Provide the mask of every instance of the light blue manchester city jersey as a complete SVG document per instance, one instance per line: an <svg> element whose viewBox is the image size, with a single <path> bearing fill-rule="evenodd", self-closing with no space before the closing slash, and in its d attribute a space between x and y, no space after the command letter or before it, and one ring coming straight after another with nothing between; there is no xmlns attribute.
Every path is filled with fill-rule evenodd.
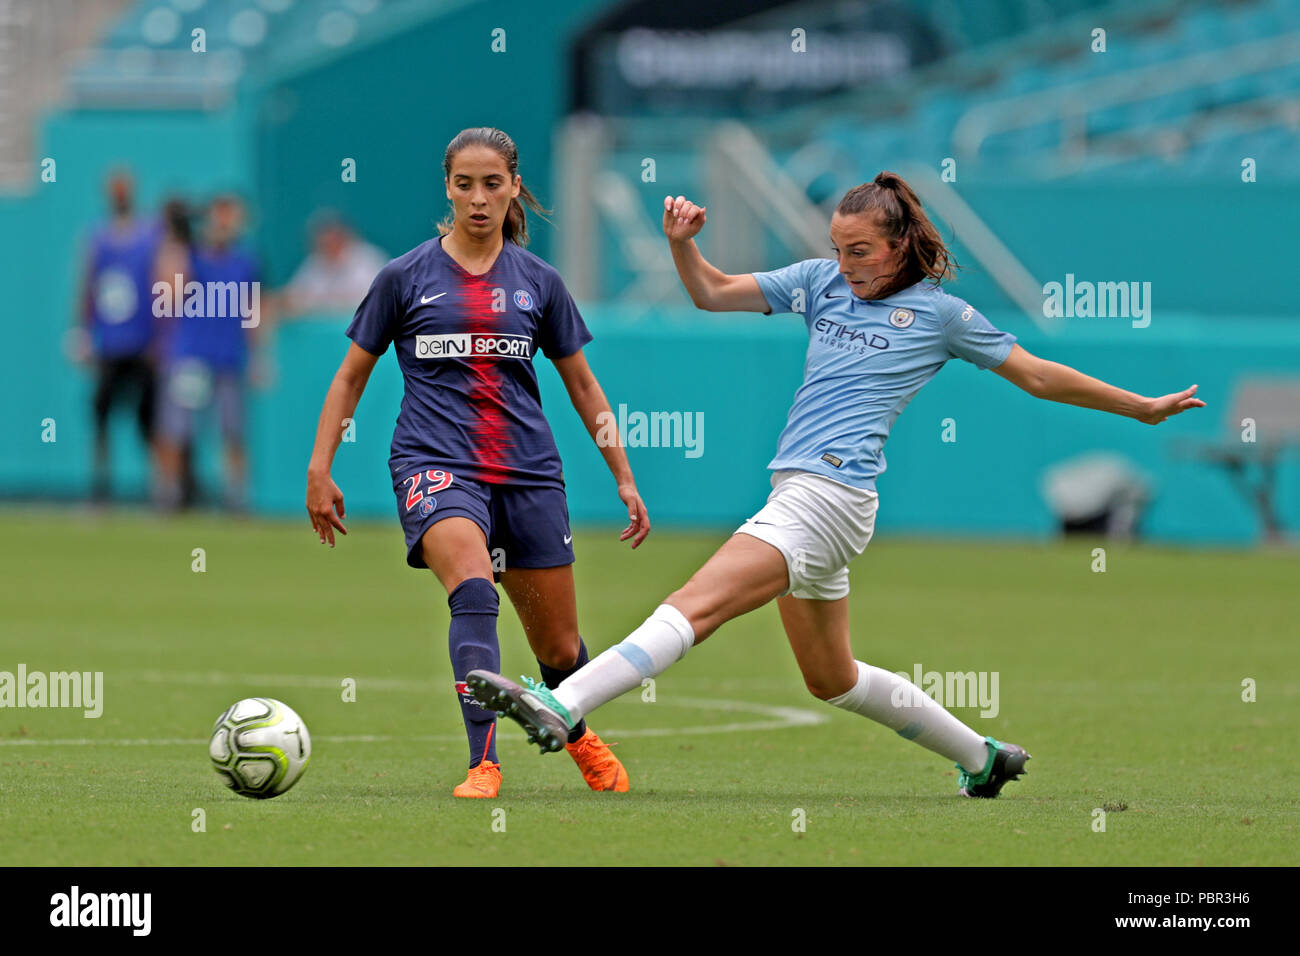
<svg viewBox="0 0 1300 956"><path fill-rule="evenodd" d="M867 301L856 297L833 259L810 259L770 272L753 274L772 311L802 313L810 335L803 382L796 394L770 470L798 469L826 476L850 486L874 490L876 477L887 468L882 448L895 420L921 387L952 357L964 359L983 369L997 367L1008 357L1016 338L994 328L980 312L925 280L885 299Z"/></svg>

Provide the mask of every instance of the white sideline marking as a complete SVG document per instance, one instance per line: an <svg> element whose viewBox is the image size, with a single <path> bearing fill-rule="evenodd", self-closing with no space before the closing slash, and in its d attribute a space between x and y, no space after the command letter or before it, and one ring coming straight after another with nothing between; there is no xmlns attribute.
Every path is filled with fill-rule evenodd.
<svg viewBox="0 0 1300 956"><path fill-rule="evenodd" d="M731 713L751 713L768 719L763 720L671 728L600 729L602 736L608 739L748 732L815 726L830 721L827 713L794 707L766 705L743 701L685 697L663 697L654 704ZM237 683L336 689L340 686L340 678L302 675L234 675L218 673L174 673L147 671L130 675L127 679L155 683L219 685ZM183 746L206 745L207 738L133 738L111 739L79 738L46 739L36 738L0 738L0 746L38 745L55 746ZM463 742L464 734L437 735L313 735L314 740L327 743L385 743L397 741L428 742ZM357 678L358 686L371 689L412 691L435 693L440 682L403 679ZM509 737L522 740L525 734L509 721L503 721Z"/></svg>
<svg viewBox="0 0 1300 956"><path fill-rule="evenodd" d="M351 675L326 676L306 675L235 674L218 672L173 672L147 670L121 674L122 679L126 682L138 681L152 683L206 685L252 684L273 687L295 687L339 690L343 678ZM436 692L439 683L432 680L356 677L358 687L376 689L421 692Z"/></svg>

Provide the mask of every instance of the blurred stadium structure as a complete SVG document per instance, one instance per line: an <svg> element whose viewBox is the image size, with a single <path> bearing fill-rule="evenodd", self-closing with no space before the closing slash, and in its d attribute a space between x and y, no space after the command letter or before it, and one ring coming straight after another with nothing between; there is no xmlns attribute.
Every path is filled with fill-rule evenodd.
<svg viewBox="0 0 1300 956"><path fill-rule="evenodd" d="M248 197L269 283L282 285L306 253L306 222L319 207L339 209L367 240L396 255L428 237L444 209L440 165L443 146L463 126L500 125L520 144L521 172L555 213L531 247L559 267L598 338L587 350L614 407L704 412L706 444L698 459L667 448L630 449L642 493L658 523L734 526L763 499L767 462L799 378L805 333L796 318L709 317L689 308L658 227L664 194L686 194L710 207L702 248L722 269L753 272L828 253L828 215L842 192L887 167L907 176L945 227L966 270L950 288L1038 353L1147 395L1198 383L1211 407L1153 430L1086 410L1041 407L1002 382L954 361L901 416L888 445L879 526L889 532L1049 535L1058 524L1038 485L1047 468L1085 452L1114 452L1137 464L1155 487L1142 532L1179 543L1245 543L1300 527L1297 415L1288 407L1251 410L1258 383L1300 379L1300 326L1287 272L1300 191L1300 9L1292 0L1063 0L839 0L835 2L420 0L0 0L0 240L5 328L19 361L0 383L0 496L60 500L88 488L88 380L62 354L86 232L102 215L102 178L119 164L135 171L143 209L156 209L164 195L234 190ZM255 397L249 438L254 508L297 517L318 406L346 344L343 314L275 330L273 384ZM390 515L386 449L402 386L393 360L383 360L359 410L356 442L341 449L335 473L353 515ZM544 397L563 453L575 521L618 521L617 500L554 375L544 371ZM1046 317L1044 284L1150 282L1150 320ZM119 455L118 478L144 496L147 461ZM1226 471L1271 492L1239 496L1222 468L1225 446L1242 454ZM1242 418L1258 418L1261 455L1241 442ZM58 422L57 442L40 441L44 420ZM210 448L199 455L204 475L217 473ZM356 182L339 176L344 160L356 160ZM955 420L957 441L939 439L946 419ZM125 422L116 446L133 449Z"/></svg>

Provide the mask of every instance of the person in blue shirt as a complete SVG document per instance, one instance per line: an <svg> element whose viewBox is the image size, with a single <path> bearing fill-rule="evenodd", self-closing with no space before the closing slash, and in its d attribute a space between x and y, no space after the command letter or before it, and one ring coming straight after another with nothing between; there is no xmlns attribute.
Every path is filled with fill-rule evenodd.
<svg viewBox="0 0 1300 956"><path fill-rule="evenodd" d="M377 359L392 346L404 378L404 394L393 434L389 464L409 567L432 570L447 592L451 613L449 649L470 751L470 773L452 794L468 798L496 797L502 780L495 744L495 715L470 695L464 678L475 667L500 667L496 628L500 600L493 581L500 580L518 613L545 680L556 685L589 659L578 629L572 565L574 557L560 455L542 409L535 361L543 354L551 360L614 478L630 522L620 537L638 547L651 527L623 447L600 439L611 408L581 349L593 339L557 271L525 248L528 238L524 203L541 208L518 174L518 148L499 128L470 128L459 133L446 148L443 165L446 194L454 210L437 235L381 268L346 332L353 342L326 396L308 472L306 506L320 540L334 545L334 530L345 533L343 495L329 475L331 461ZM595 733L577 720L562 740L592 790L627 791L627 771Z"/></svg>
<svg viewBox="0 0 1300 956"><path fill-rule="evenodd" d="M235 194L221 194L209 201L202 238L197 244L175 243L170 255L160 256L158 280L170 304L167 329L159 424L160 499L166 509L181 503L186 456L194 438L198 416L215 407L222 439L225 469L222 503L226 509L240 514L247 509L247 470L244 431L246 382L250 341L260 324L260 268L256 256L242 241L246 216L243 201Z"/></svg>
<svg viewBox="0 0 1300 956"><path fill-rule="evenodd" d="M693 240L706 221L706 210L682 197L666 197L663 225L679 275L696 306L709 311L793 312L801 315L810 335L803 376L771 464L773 490L765 505L635 631L554 689L535 684L523 688L486 669L472 672L467 680L477 697L521 723L543 750L553 749L568 727L604 703L659 674L727 621L776 599L784 627L808 691L821 700L878 722L957 763L961 796L990 798L1023 773L1028 752L1016 745L978 735L907 679L854 658L849 633L847 566L870 542L877 508L876 477L886 469L883 447L893 422L922 386L952 357L992 370L1036 397L1107 411L1153 425L1205 402L1194 397L1197 386L1157 398L1142 397L1031 354L965 302L938 287L955 264L913 190L896 174L885 172L843 196L830 222L834 259L810 259L770 272L729 276L705 261Z"/></svg>
<svg viewBox="0 0 1300 956"><path fill-rule="evenodd" d="M155 326L151 309L152 268L161 233L157 221L137 219L134 214L134 182L128 173L118 170L109 176L106 187L112 218L95 232L90 242L81 297L81 313L74 353L78 359L93 360L97 379L93 394L94 447L92 467L92 499L101 503L110 497L110 455L108 422L113 405L133 400L139 433L152 458L156 451L154 428L156 389Z"/></svg>

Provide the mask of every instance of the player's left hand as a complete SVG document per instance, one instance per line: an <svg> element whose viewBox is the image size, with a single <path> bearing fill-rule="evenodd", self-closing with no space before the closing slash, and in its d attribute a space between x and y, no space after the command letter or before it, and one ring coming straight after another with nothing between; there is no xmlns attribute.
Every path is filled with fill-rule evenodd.
<svg viewBox="0 0 1300 956"><path fill-rule="evenodd" d="M345 516L345 511L343 495L328 473L318 474L309 469L306 505L313 527L323 545L326 541L332 549L335 545L334 529L338 530L340 534L346 535L347 531L342 522Z"/></svg>
<svg viewBox="0 0 1300 956"><path fill-rule="evenodd" d="M1198 388L1196 384L1185 390L1149 400L1149 405L1145 412L1137 418L1144 423L1154 425L1158 424L1171 417L1191 408L1205 407L1206 403L1194 397Z"/></svg>
<svg viewBox="0 0 1300 956"><path fill-rule="evenodd" d="M620 541L625 541L632 537L632 548L636 549L649 533L651 528L650 520L645 506L634 484L619 485L618 491L620 497L628 509L630 525L621 532Z"/></svg>

